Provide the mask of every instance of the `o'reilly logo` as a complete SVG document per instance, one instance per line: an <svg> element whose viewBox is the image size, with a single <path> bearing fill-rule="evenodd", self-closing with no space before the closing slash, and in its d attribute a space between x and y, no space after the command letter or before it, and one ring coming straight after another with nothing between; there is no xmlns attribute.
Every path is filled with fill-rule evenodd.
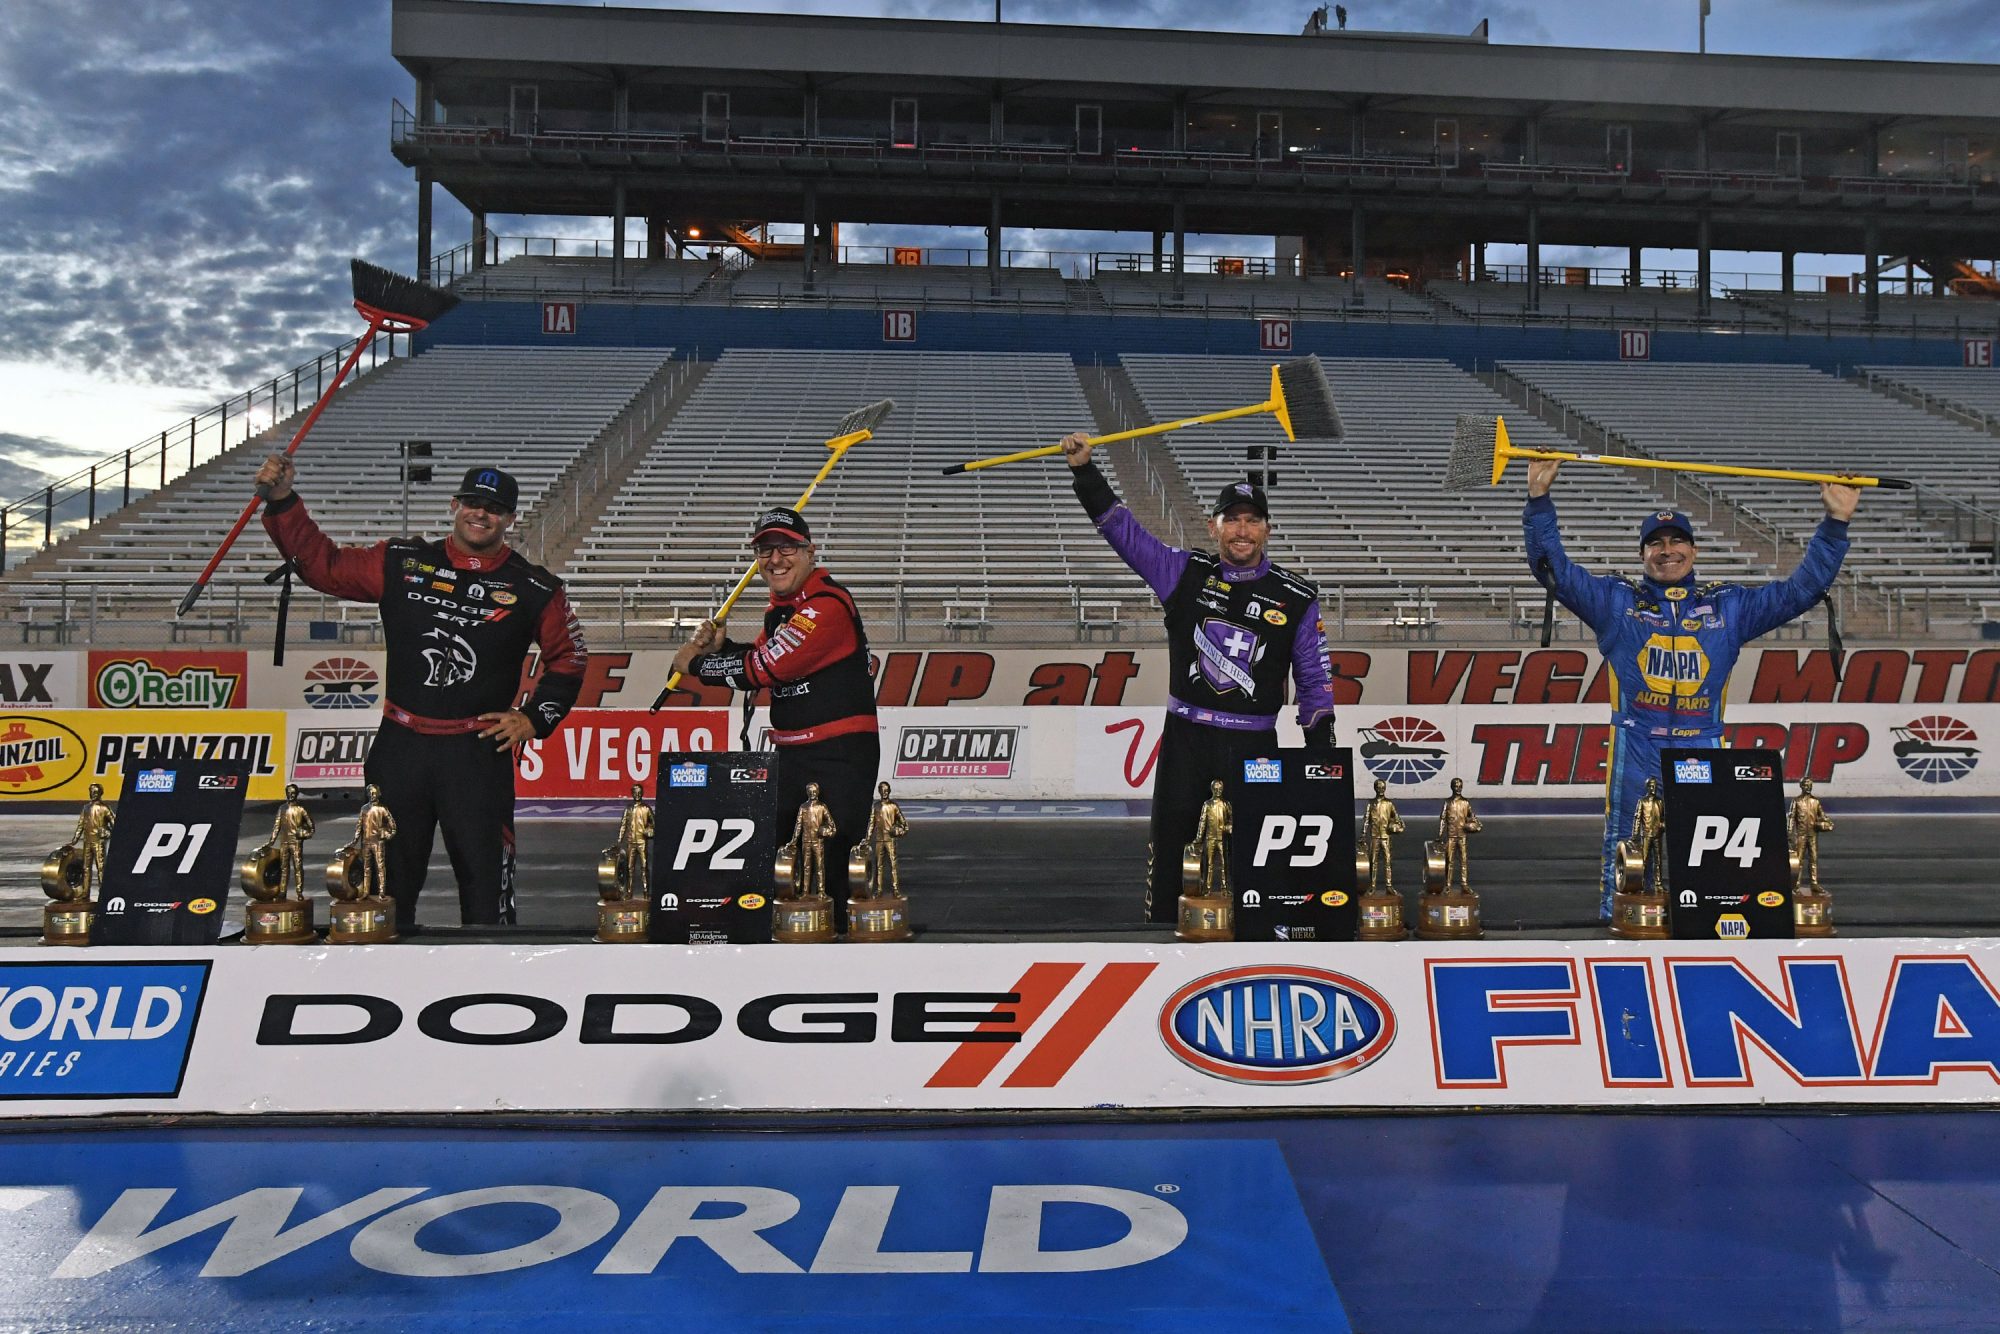
<svg viewBox="0 0 2000 1334"><path fill-rule="evenodd" d="M175 1097L180 1089L210 965L203 962L111 962L98 964L0 963L0 1099Z"/></svg>
<svg viewBox="0 0 2000 1334"><path fill-rule="evenodd" d="M100 667L92 681L96 701L106 708L136 708L215 709L231 707L242 685L242 675L195 664L170 671L160 669L146 658L112 660Z"/></svg>
<svg viewBox="0 0 2000 1334"><path fill-rule="evenodd" d="M1019 746L1019 726L986 727L935 727L907 726L900 729L896 755L895 776L899 778L1010 778Z"/></svg>

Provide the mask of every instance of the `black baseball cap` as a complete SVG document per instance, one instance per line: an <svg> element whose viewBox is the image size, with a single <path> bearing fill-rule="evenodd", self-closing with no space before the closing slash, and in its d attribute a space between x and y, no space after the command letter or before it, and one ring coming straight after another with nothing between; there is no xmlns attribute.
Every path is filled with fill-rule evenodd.
<svg viewBox="0 0 2000 1334"><path fill-rule="evenodd" d="M802 544L811 543L810 530L805 520L797 509L776 507L761 512L755 521L751 542L753 546L768 536Z"/></svg>
<svg viewBox="0 0 2000 1334"><path fill-rule="evenodd" d="M1246 481L1231 484L1223 489L1211 510L1211 516L1220 516L1233 507L1240 505L1249 505L1258 516L1268 519L1270 515L1268 499L1263 488Z"/></svg>
<svg viewBox="0 0 2000 1334"><path fill-rule="evenodd" d="M511 474L497 469L476 467L466 472L460 485L453 494L455 499L489 505L509 513L516 512L518 500L518 483Z"/></svg>

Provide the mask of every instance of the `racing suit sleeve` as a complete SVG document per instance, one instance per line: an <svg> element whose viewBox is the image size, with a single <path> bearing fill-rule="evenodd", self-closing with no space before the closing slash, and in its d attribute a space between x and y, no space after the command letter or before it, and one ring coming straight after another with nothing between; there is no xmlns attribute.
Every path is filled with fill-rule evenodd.
<svg viewBox="0 0 2000 1334"><path fill-rule="evenodd" d="M857 623L843 600L829 591L808 598L790 618L768 634L761 633L752 647L726 642L720 651L698 656L690 663L689 672L707 684L726 684L738 690L751 690L801 680L857 652L860 641Z"/></svg>
<svg viewBox="0 0 2000 1334"><path fill-rule="evenodd" d="M1328 649L1323 629L1323 616L1320 602L1314 598L1305 611L1305 621L1294 638L1292 672L1297 692L1298 719L1309 749L1330 751L1334 745L1334 707Z"/></svg>
<svg viewBox="0 0 2000 1334"><path fill-rule="evenodd" d="M340 547L327 537L313 520L297 492L266 505L261 522L282 555L297 562L302 580L314 590L343 599L372 603L381 601L384 588L384 542L366 547Z"/></svg>
<svg viewBox="0 0 2000 1334"><path fill-rule="evenodd" d="M535 629L542 667L533 695L522 708L535 728L538 739L550 736L577 701L584 681L588 655L580 625L563 589L559 589L543 608Z"/></svg>
<svg viewBox="0 0 2000 1334"><path fill-rule="evenodd" d="M1523 515L1526 561L1538 584L1548 587L1552 581L1558 600L1595 631L1600 631L1616 610L1613 602L1614 590L1621 587L1619 579L1594 575L1568 560L1562 541L1553 500L1547 494L1527 500Z"/></svg>
<svg viewBox="0 0 2000 1334"><path fill-rule="evenodd" d="M1804 614L1824 595L1838 574L1849 546L1848 523L1829 516L1821 520L1797 568L1785 579L1752 588L1737 589L1735 618L1745 641L1756 638Z"/></svg>
<svg viewBox="0 0 2000 1334"><path fill-rule="evenodd" d="M1163 604L1177 585L1189 560L1189 552L1162 542L1147 531L1118 497L1094 462L1071 471L1074 491L1101 535L1126 564L1138 574Z"/></svg>

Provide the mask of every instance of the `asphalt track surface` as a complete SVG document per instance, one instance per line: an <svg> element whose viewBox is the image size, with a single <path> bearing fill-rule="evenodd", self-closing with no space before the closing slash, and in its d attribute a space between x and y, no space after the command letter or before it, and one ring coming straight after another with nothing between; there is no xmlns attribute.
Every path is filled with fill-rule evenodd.
<svg viewBox="0 0 2000 1334"><path fill-rule="evenodd" d="M1148 835L1134 803L906 803L914 832L901 843L902 878L919 938L971 942L1053 939L1166 940L1172 928L1146 926L1140 909ZM1989 812L1847 812L1829 803L1838 828L1821 837L1822 883L1833 893L1836 927L1846 936L2000 935L1999 817ZM1601 820L1590 816L1481 813L1487 831L1472 841L1472 875L1489 936L1596 937L1596 872ZM581 939L595 931L596 873L600 851L615 837L617 806L580 804L564 807L523 807L517 829L518 926L510 931L460 929L453 879L439 839L417 916L421 931L480 940ZM73 830L73 815L15 815L0 818L0 862L19 868L0 880L0 936L38 933L43 903L37 880L43 858ZM309 847L309 866L320 866L352 832L353 802L315 805L320 835ZM1404 811L1411 830L1399 842L1394 883L1409 897L1420 885L1424 812ZM273 806L250 807L237 840L244 855L268 836ZM232 888L229 918L240 921L240 895Z"/></svg>

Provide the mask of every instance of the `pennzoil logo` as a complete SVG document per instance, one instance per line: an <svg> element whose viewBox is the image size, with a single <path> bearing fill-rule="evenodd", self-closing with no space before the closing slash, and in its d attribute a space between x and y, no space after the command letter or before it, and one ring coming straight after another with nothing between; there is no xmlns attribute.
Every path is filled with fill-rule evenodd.
<svg viewBox="0 0 2000 1334"><path fill-rule="evenodd" d="M61 787L79 776L84 767L88 749L80 735L61 723L31 714L0 715L0 795L26 795L50 791Z"/></svg>

